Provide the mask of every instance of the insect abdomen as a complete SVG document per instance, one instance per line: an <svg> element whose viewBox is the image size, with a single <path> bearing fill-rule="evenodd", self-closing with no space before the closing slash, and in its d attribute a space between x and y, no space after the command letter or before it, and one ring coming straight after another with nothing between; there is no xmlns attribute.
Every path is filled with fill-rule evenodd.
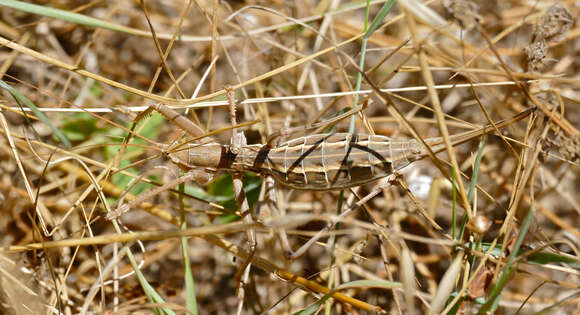
<svg viewBox="0 0 580 315"><path fill-rule="evenodd" d="M360 135L344 133L307 136L288 141L271 150L268 155L267 162L268 171L281 183L296 189L321 190L327 190L342 189L356 186L388 176L396 170L408 165L406 142L392 142L388 137L372 135Z"/></svg>

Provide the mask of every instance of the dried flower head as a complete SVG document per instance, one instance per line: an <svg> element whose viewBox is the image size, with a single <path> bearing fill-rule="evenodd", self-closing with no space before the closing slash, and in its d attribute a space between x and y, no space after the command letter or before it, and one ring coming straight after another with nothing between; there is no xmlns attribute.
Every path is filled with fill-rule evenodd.
<svg viewBox="0 0 580 315"><path fill-rule="evenodd" d="M576 135L574 136L565 138L562 145L559 149L559 152L563 158L564 158L575 163L580 163L580 135Z"/></svg>
<svg viewBox="0 0 580 315"><path fill-rule="evenodd" d="M534 29L534 41L544 39L549 42L559 42L564 39L566 34L570 29L574 22L574 19L568 8L558 3L557 3L550 7L547 11L539 20Z"/></svg>
<svg viewBox="0 0 580 315"><path fill-rule="evenodd" d="M548 52L548 46L545 40L543 39L526 46L528 47L523 48L527 58L528 71L537 71L542 69L544 65L544 60Z"/></svg>
<svg viewBox="0 0 580 315"><path fill-rule="evenodd" d="M475 24L480 22L482 18L478 13L479 8L477 4L472 1L458 0L444 0L443 5L448 16L454 19L459 23L461 27L468 30L473 28Z"/></svg>

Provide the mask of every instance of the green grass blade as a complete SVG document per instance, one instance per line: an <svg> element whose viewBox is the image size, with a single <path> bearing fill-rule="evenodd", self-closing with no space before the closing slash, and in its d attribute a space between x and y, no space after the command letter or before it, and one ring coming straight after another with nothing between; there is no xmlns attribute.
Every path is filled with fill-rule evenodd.
<svg viewBox="0 0 580 315"><path fill-rule="evenodd" d="M530 255L528 258L528 262L531 263L542 265L553 263L566 263L571 267L576 269L580 269L580 261L573 257L567 256L560 254L548 252L540 252Z"/></svg>
<svg viewBox="0 0 580 315"><path fill-rule="evenodd" d="M131 251L126 247L126 254L131 264L139 282L144 292L147 296L150 302L156 304L164 304L165 302L163 299L149 283L139 268ZM161 314L176 315L173 310L160 308L155 308L154 311L157 314Z"/></svg>
<svg viewBox="0 0 580 315"><path fill-rule="evenodd" d="M69 22L90 27L101 28L130 34L135 33L135 30L119 25L110 23L84 15L45 6L12 0L0 0L0 6L3 6L26 12Z"/></svg>
<svg viewBox="0 0 580 315"><path fill-rule="evenodd" d="M394 5L396 2L396 0L388 0L383 6L378 13L369 27L368 28L368 23L370 11L370 1L367 1L367 7L366 12L364 30L365 28L365 34L362 40L361 45L361 50L360 54L359 67L360 71L364 71L364 64L366 53L366 49L368 40L372 34L380 25L385 17ZM361 87L362 81L362 73L358 72L357 75L357 79L355 87L355 91L359 92ZM351 118L349 128L349 132L352 133L354 132L355 120L355 114ZM358 102L358 92L355 96L355 104L359 103Z"/></svg>
<svg viewBox="0 0 580 315"><path fill-rule="evenodd" d="M491 313L497 309L503 289L514 274L517 269L517 264L514 262L517 255L523 242L524 238L528 231L535 214L535 207L532 205L521 225L514 247L508 259L507 263L499 277L498 280L492 289L489 297L485 304L480 309L477 314L484 314Z"/></svg>
<svg viewBox="0 0 580 315"><path fill-rule="evenodd" d="M376 29L381 25L382 21L384 18L392 8L396 2L396 0L390 0L386 2L385 3L378 13L370 26L366 32L364 38L369 38Z"/></svg>
<svg viewBox="0 0 580 315"><path fill-rule="evenodd" d="M189 256L188 237L181 237L182 253L182 260L184 268L184 278L186 289L186 308L190 311L195 315L199 314L198 313L197 301L195 289L195 282L192 271ZM187 229L186 213L184 205L183 197L185 189L185 184L183 183L179 185L180 196L179 194L180 216L180 229L183 231ZM181 177L184 174L180 174Z"/></svg>
<svg viewBox="0 0 580 315"><path fill-rule="evenodd" d="M71 148L73 146L70 142L62 132L54 126L46 116L46 115L39 110L36 105L25 96L17 90L2 80L0 80L0 87L8 91L14 99L18 104L20 106L25 106L29 108L38 118L50 127L54 134L67 148Z"/></svg>
<svg viewBox="0 0 580 315"><path fill-rule="evenodd" d="M479 168L481 161L486 139L485 134L481 139L479 144L475 162L474 164L474 168L467 197L468 202L472 203L477 181L479 170ZM464 215L461 228L461 231L458 239L460 240L464 238L463 237L468 219L466 215Z"/></svg>
<svg viewBox="0 0 580 315"><path fill-rule="evenodd" d="M486 136L484 135L483 135L479 143L476 157L474 165L473 174L471 179L470 186L468 192L467 198L470 204L473 200L473 198L476 187L479 170L479 169L481 162L483 151L485 144L486 140Z"/></svg>

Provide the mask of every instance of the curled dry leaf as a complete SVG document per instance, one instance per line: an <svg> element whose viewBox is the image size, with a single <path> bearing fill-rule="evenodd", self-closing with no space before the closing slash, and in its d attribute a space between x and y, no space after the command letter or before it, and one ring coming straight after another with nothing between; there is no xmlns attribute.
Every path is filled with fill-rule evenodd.
<svg viewBox="0 0 580 315"><path fill-rule="evenodd" d="M493 278L493 268L487 266L483 266L475 276L474 280L469 284L467 291L469 299L475 299L484 296L486 291L490 284Z"/></svg>

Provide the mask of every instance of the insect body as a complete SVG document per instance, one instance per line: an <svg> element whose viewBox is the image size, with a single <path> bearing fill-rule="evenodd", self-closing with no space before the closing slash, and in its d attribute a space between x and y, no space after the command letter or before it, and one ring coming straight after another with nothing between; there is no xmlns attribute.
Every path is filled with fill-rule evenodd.
<svg viewBox="0 0 580 315"><path fill-rule="evenodd" d="M310 190L338 190L356 186L385 177L402 168L419 158L419 145L415 140L405 141L392 141L389 137L375 135L340 133L334 134L319 134L296 138L271 148L266 145L243 145L237 154L232 153L229 146L216 144L192 145L186 150L169 154L174 163L184 168L206 167L238 171L249 171L272 176L280 183L295 189Z"/></svg>
<svg viewBox="0 0 580 315"><path fill-rule="evenodd" d="M163 150L172 162L188 173L172 182L156 188L146 194L142 194L130 202L119 206L114 212L107 214L107 218L112 219L127 211L133 206L139 204L157 194L188 180L195 180L201 183L207 183L211 178L211 173L221 170L230 171L236 173L249 171L265 175L270 175L283 185L296 189L307 190L339 190L364 184L388 176L413 162L429 155L427 148L413 139L396 141L384 136L342 133L334 134L317 134L296 138L278 145L272 143L252 145L239 144L235 146L222 145L217 143L191 144L166 146ZM478 137L483 134L496 131L528 116L534 109L532 108L506 120L474 130L451 136L451 145L454 146ZM189 133L198 138L203 132L190 121L164 106L157 105L151 108L157 110ZM432 138L423 140L434 154L445 149L440 138Z"/></svg>
<svg viewBox="0 0 580 315"><path fill-rule="evenodd" d="M415 139L407 140L393 140L384 136L360 134L336 133L334 134L317 134L296 138L278 145L267 144L263 145L242 145L234 152L231 147L215 143L205 144L187 144L187 147L179 151L167 153L171 160L183 169L188 170L202 167L216 171L220 169L240 172L249 171L274 177L279 183L295 189L308 190L338 190L361 185L385 177L417 160L429 155L426 148L419 144ZM455 146L490 132L494 132L529 115L534 109L529 109L509 119L469 131L451 136L451 145ZM424 139L426 145L436 154L444 149L441 138Z"/></svg>

